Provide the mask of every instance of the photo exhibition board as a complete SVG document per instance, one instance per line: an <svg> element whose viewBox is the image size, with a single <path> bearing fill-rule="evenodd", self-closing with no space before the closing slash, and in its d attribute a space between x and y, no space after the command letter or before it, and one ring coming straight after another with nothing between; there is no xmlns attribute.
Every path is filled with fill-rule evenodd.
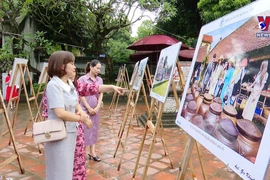
<svg viewBox="0 0 270 180"><path fill-rule="evenodd" d="M15 86L19 87L20 86L21 74L20 70L18 69L16 74L15 76L15 71L18 63L19 64L27 65L28 60L26 59L19 58L15 58L12 69L12 72L10 81L9 85L11 86L14 78L16 78L15 85ZM25 73L25 68L23 73L24 75Z"/></svg>
<svg viewBox="0 0 270 180"><path fill-rule="evenodd" d="M38 84L41 84L46 82L46 78L48 76L44 74L47 74L46 69L48 67L48 63L46 61L44 64L43 62L41 73L39 77Z"/></svg>
<svg viewBox="0 0 270 180"><path fill-rule="evenodd" d="M141 88L142 83L146 67L148 59L148 58L149 57L145 58L139 62L138 69L138 71L134 79L134 83L132 88L137 91Z"/></svg>
<svg viewBox="0 0 270 180"><path fill-rule="evenodd" d="M160 102L165 103L168 93L171 83L172 78L176 64L180 48L182 43L180 42L166 48L161 51L154 78L152 87L150 92L150 96L154 98Z"/></svg>
<svg viewBox="0 0 270 180"><path fill-rule="evenodd" d="M141 61L137 61L134 66L133 72L131 77L130 84L128 85L132 86L134 78L135 78L137 69L138 69L139 63Z"/></svg>
<svg viewBox="0 0 270 180"><path fill-rule="evenodd" d="M252 180L262 180L265 176L269 162L270 125L267 106L270 107L270 83L268 74L270 73L270 54L269 50L270 42L270 1L261 0L252 3L218 19L202 27L199 36L191 67L176 120L176 124L184 130L197 141L205 147L228 166L243 179Z"/></svg>

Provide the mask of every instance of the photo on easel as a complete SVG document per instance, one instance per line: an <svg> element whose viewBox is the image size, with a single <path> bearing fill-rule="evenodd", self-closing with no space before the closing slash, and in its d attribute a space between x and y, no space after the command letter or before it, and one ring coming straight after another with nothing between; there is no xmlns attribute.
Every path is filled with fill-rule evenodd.
<svg viewBox="0 0 270 180"><path fill-rule="evenodd" d="M43 63L41 73L39 77L38 84L41 84L46 83L46 78L47 80L46 76L47 78L47 74L46 70L48 66L48 63Z"/></svg>
<svg viewBox="0 0 270 180"><path fill-rule="evenodd" d="M14 85L18 87L20 86L21 78L21 71L20 73L19 68L16 73L15 75L15 71L18 63L19 64L27 65L28 60L26 59L19 58L15 58L12 69L12 72L10 81L9 86L12 86L13 79L15 78L15 80L16 80ZM24 75L25 73L25 68L23 73Z"/></svg>
<svg viewBox="0 0 270 180"><path fill-rule="evenodd" d="M138 91L141 87L141 86L143 79L147 63L148 59L148 57L140 61L138 68L138 71L134 79L133 89Z"/></svg>
<svg viewBox="0 0 270 180"><path fill-rule="evenodd" d="M171 82L174 71L176 64L176 59L177 61L179 51L182 43L180 42L178 43L170 46L162 50L160 54L154 78L152 88L150 92L150 96L158 100L159 101L164 103L166 100Z"/></svg>
<svg viewBox="0 0 270 180"><path fill-rule="evenodd" d="M135 77L139 64L140 61L139 61L135 63L133 71L130 82L130 86L132 86L133 82L135 78Z"/></svg>
<svg viewBox="0 0 270 180"><path fill-rule="evenodd" d="M269 62L270 58L269 48L270 44L269 34L270 12L270 1L257 1L246 6L203 26L201 30L193 59L192 64L176 120L176 124L180 127L222 161L243 179L264 179L268 165L270 156L268 144L270 140L270 133L265 133L270 131L269 115L270 105L270 83L269 78L270 66Z"/></svg>

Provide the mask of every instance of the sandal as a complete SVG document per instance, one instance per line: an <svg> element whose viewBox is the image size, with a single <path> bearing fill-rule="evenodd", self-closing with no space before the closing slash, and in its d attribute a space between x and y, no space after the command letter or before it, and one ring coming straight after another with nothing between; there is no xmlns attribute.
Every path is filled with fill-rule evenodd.
<svg viewBox="0 0 270 180"><path fill-rule="evenodd" d="M97 156L93 157L92 155L88 154L90 161L92 159L97 162L100 162L102 160Z"/></svg>

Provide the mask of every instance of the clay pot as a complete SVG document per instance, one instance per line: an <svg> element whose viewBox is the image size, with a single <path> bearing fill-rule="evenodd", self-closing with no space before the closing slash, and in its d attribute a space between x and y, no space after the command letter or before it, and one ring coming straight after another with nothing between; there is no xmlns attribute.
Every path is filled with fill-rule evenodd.
<svg viewBox="0 0 270 180"><path fill-rule="evenodd" d="M186 95L185 104L184 102L184 107L182 107L186 109L187 105L190 101L194 100L194 98L193 94L190 93Z"/></svg>
<svg viewBox="0 0 270 180"><path fill-rule="evenodd" d="M215 103L213 102L220 104L222 104L222 99L219 97L215 97L212 101L211 103Z"/></svg>
<svg viewBox="0 0 270 180"><path fill-rule="evenodd" d="M206 94L208 93L204 94L204 98L202 103L201 105L198 113L202 115L204 117L205 114L208 110L210 105L213 98L214 97L210 94Z"/></svg>
<svg viewBox="0 0 270 180"><path fill-rule="evenodd" d="M233 122L229 119L221 119L217 124L217 126L213 134L214 137L221 142L230 148L237 152L239 151L238 143L237 142L237 138L239 133Z"/></svg>
<svg viewBox="0 0 270 180"><path fill-rule="evenodd" d="M184 118L189 121L192 117L196 115L197 106L195 101L190 101L187 106L187 107L184 112L183 115Z"/></svg>
<svg viewBox="0 0 270 180"><path fill-rule="evenodd" d="M221 114L221 119L227 119L225 118L231 119L234 124L236 125L236 120L237 122L236 118L237 112L235 108L231 105L225 105Z"/></svg>
<svg viewBox="0 0 270 180"><path fill-rule="evenodd" d="M204 120L204 129L208 134L212 135L218 121L219 121L222 110L222 108L221 104L216 103L212 103L211 105L210 103L209 110L205 113Z"/></svg>
<svg viewBox="0 0 270 180"><path fill-rule="evenodd" d="M260 144L262 136L262 134L256 126L257 125L253 124L250 120L243 119L241 119L236 122L236 126L239 132L239 134L237 140L237 141L239 145L239 154L247 158L248 157L254 157L256 158Z"/></svg>
<svg viewBox="0 0 270 180"><path fill-rule="evenodd" d="M190 120L190 122L203 130L204 130L204 126L203 117L202 115L197 115L193 116Z"/></svg>

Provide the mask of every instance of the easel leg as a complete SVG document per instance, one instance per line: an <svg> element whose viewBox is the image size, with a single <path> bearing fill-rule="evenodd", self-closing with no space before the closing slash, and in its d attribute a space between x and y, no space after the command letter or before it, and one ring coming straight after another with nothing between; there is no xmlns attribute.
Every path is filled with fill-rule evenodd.
<svg viewBox="0 0 270 180"><path fill-rule="evenodd" d="M188 165L188 164L190 160L191 154L192 156L192 151L195 141L190 135L187 141L185 149L182 160L181 165L179 168L179 171L177 176L177 180L184 180Z"/></svg>
<svg viewBox="0 0 270 180"><path fill-rule="evenodd" d="M149 129L147 125L145 125L145 129L144 132L140 146L140 147L137 158L135 166L133 173L132 179L133 178L135 178L138 167L138 166L140 159L143 147L147 133L148 129Z"/></svg>

